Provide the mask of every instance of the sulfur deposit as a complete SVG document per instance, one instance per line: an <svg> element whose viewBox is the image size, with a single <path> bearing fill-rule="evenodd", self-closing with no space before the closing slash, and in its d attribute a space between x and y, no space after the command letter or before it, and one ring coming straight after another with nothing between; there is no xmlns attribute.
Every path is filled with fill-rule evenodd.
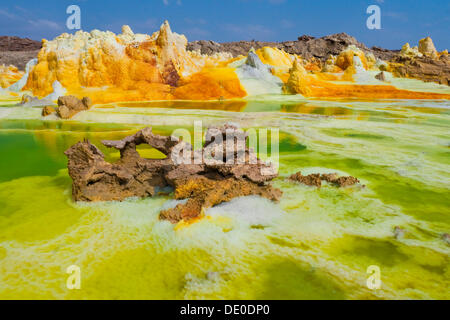
<svg viewBox="0 0 450 320"><path fill-rule="evenodd" d="M240 86L237 76L231 71L219 68L229 55L204 56L186 51L187 39L173 32L166 21L154 35L134 34L128 26L122 27L122 34L116 35L112 32L95 30L88 32L78 31L73 35L65 33L51 41L43 40L43 46L38 56L38 62L29 75L25 90L31 90L36 96L46 96L53 92L52 85L57 80L72 94L90 96L94 103L123 100L169 100L178 97L185 99L218 99L221 95L229 98L245 96L245 92ZM192 87L198 87L198 85L208 87L204 92L198 89L190 95ZM98 90L85 90L86 86Z"/></svg>
<svg viewBox="0 0 450 320"><path fill-rule="evenodd" d="M7 88L13 84L21 79L24 73L18 70L18 68L14 66L10 65L8 66L4 65L0 65L0 88Z"/></svg>

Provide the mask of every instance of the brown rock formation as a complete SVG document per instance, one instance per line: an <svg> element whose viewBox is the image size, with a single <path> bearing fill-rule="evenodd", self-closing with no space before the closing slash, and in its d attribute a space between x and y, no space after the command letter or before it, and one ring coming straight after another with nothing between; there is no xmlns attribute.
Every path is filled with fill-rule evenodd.
<svg viewBox="0 0 450 320"><path fill-rule="evenodd" d="M438 58L433 59L433 58L426 56L419 57L419 56L414 57L399 55L394 58L390 66L391 70L396 77L412 78L429 82L436 82L445 85L450 85L450 56L447 54L443 54Z"/></svg>
<svg viewBox="0 0 450 320"><path fill-rule="evenodd" d="M30 38L21 38L13 36L0 36L0 51L28 51L39 50L42 46L41 42L29 39Z"/></svg>
<svg viewBox="0 0 450 320"><path fill-rule="evenodd" d="M290 180L299 182L306 185L310 186L321 187L322 181L326 181L338 187L346 187L354 185L361 182L356 178L351 176L345 177L338 177L337 173L329 174L311 174L307 176L303 176L301 171L290 176Z"/></svg>
<svg viewBox="0 0 450 320"><path fill-rule="evenodd" d="M121 201L130 197L145 197L157 195L159 188L174 187L176 199L187 199L186 204L180 204L175 208L161 212L161 219L166 219L174 223L183 220L189 220L200 215L203 209L213 206L240 196L259 195L272 200L278 200L282 192L264 183L278 175L271 171L272 167L259 160L246 146L246 134L231 125L220 128L210 128L207 133L207 142L201 152L193 152L190 144L173 137L154 135L150 128L146 128L133 135L118 141L102 141L105 146L119 150L122 158L114 163L105 162L104 156L98 148L86 141L78 143L65 152L69 160L68 164L69 174L73 180L72 192L74 201L105 201L114 200ZM142 158L136 150L136 145L147 144L166 155L165 159L159 160ZM233 163L218 160L225 160L226 151L230 151L228 160L232 159ZM241 156L246 162L237 164ZM196 157L200 157L200 163L193 162ZM210 154L214 159L206 157Z"/></svg>
<svg viewBox="0 0 450 320"><path fill-rule="evenodd" d="M291 175L289 179L295 181L296 181L309 186L321 187L322 184L320 174L312 174L307 176L303 176L300 171L297 174Z"/></svg>
<svg viewBox="0 0 450 320"><path fill-rule="evenodd" d="M62 96L58 98L58 108L55 110L58 116L63 119L69 119L73 117L73 116L81 111L90 109L92 105L91 99L89 97L85 97L81 100L80 100L74 96Z"/></svg>

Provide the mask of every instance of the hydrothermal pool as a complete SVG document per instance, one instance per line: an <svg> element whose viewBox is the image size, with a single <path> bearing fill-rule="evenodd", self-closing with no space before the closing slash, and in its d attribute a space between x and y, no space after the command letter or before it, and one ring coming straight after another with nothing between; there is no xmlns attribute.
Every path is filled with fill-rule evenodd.
<svg viewBox="0 0 450 320"><path fill-rule="evenodd" d="M261 99L257 101L239 101L227 103L143 103L102 105L77 115L71 121L41 120L41 108L0 107L0 147L2 158L0 165L0 299L332 299L449 299L450 276L449 263L450 247L441 237L450 231L450 111L448 101L368 101L346 100L273 101ZM104 203L72 203L71 198L71 181L66 169L65 149L86 137L99 147L101 139L120 139L146 126L152 126L157 134L168 134L180 127L192 130L193 120L202 120L205 126L231 121L245 128L280 127L280 176L273 184L285 192L279 205L257 197L240 198L207 210L204 218L194 224L177 226L158 220L158 212L173 202L169 196ZM300 170L305 174L315 172L337 172L358 177L366 187L339 189L326 185L318 189L287 181L286 177ZM68 290L66 268L76 264L81 270L81 290ZM367 268L372 265L380 266L382 289L370 290L367 286ZM406 230L405 238L395 239L393 231L397 225ZM113 151L101 148L110 160L119 157Z"/></svg>

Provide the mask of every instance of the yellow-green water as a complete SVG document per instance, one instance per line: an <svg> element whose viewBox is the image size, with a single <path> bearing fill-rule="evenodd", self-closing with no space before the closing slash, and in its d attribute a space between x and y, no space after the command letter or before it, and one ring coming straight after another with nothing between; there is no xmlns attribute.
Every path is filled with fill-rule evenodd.
<svg viewBox="0 0 450 320"><path fill-rule="evenodd" d="M168 105L158 103L102 106L78 115L71 121L43 120L40 116L40 108L0 107L0 298L7 299L325 299L450 299L449 245L442 240L442 233L450 233L450 109L447 101L342 101L256 101L223 105L216 103L193 104L175 103ZM71 184L63 152L73 144L87 137L100 147L100 140L122 138L149 124L159 134L169 134L180 126L191 130L194 120L202 120L206 126L231 121L245 128L280 127L280 176L273 184L285 192L279 205L257 197L240 198L208 210L206 218L188 227L179 228L158 220L159 210L172 202L170 197L131 199L121 203L76 204L71 201ZM366 187L339 189L326 185L318 190L283 179L298 170L304 172L338 172L358 177ZM81 273L81 290L68 290L66 268L72 265L80 266ZM380 266L382 284L379 290L367 288L367 268L372 265ZM392 232L396 225L408 231L403 239L395 239ZM110 159L116 156L108 150L101 148Z"/></svg>

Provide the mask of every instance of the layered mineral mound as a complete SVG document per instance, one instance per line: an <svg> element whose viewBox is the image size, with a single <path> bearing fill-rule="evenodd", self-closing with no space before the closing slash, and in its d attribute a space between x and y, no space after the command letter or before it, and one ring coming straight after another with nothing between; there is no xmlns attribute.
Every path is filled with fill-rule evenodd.
<svg viewBox="0 0 450 320"><path fill-rule="evenodd" d="M89 32L78 31L74 35L65 33L51 41L43 40L43 46L38 56L37 64L30 73L24 90L31 90L36 96L46 96L53 92L52 85L56 80L72 94L79 96L90 95L94 102L141 100L199 99L217 99L222 96L226 98L241 97L245 96L245 92L241 87L237 76L230 70L221 68L221 62L228 59L228 55L203 56L186 51L187 40L184 36L173 33L167 21L152 35L134 34L128 26L122 27L122 34L117 35L113 33L96 30ZM88 88L98 88L98 90L84 90Z"/></svg>
<svg viewBox="0 0 450 320"><path fill-rule="evenodd" d="M23 75L23 72L20 72L16 66L10 65L9 66L3 65L0 64L0 88L7 88L21 79Z"/></svg>
<svg viewBox="0 0 450 320"><path fill-rule="evenodd" d="M153 134L151 128L146 128L133 135L118 141L102 141L106 147L114 148L120 151L120 159L114 163L107 162L99 149L87 141L77 143L64 153L68 156L69 173L73 181L72 192L74 201L121 201L130 197L147 197L157 195L159 191L167 187L174 187L176 200L187 200L168 210L162 211L160 217L175 223L182 220L187 221L199 216L204 208L208 208L239 196L258 195L276 201L281 197L281 191L265 184L277 176L272 166L261 161L246 145L247 136L241 130L229 125L219 128L210 128L207 133L207 141L201 151L193 151L190 144L172 136L162 136ZM146 144L165 154L166 159L146 159L141 157L135 148L142 144Z"/></svg>

